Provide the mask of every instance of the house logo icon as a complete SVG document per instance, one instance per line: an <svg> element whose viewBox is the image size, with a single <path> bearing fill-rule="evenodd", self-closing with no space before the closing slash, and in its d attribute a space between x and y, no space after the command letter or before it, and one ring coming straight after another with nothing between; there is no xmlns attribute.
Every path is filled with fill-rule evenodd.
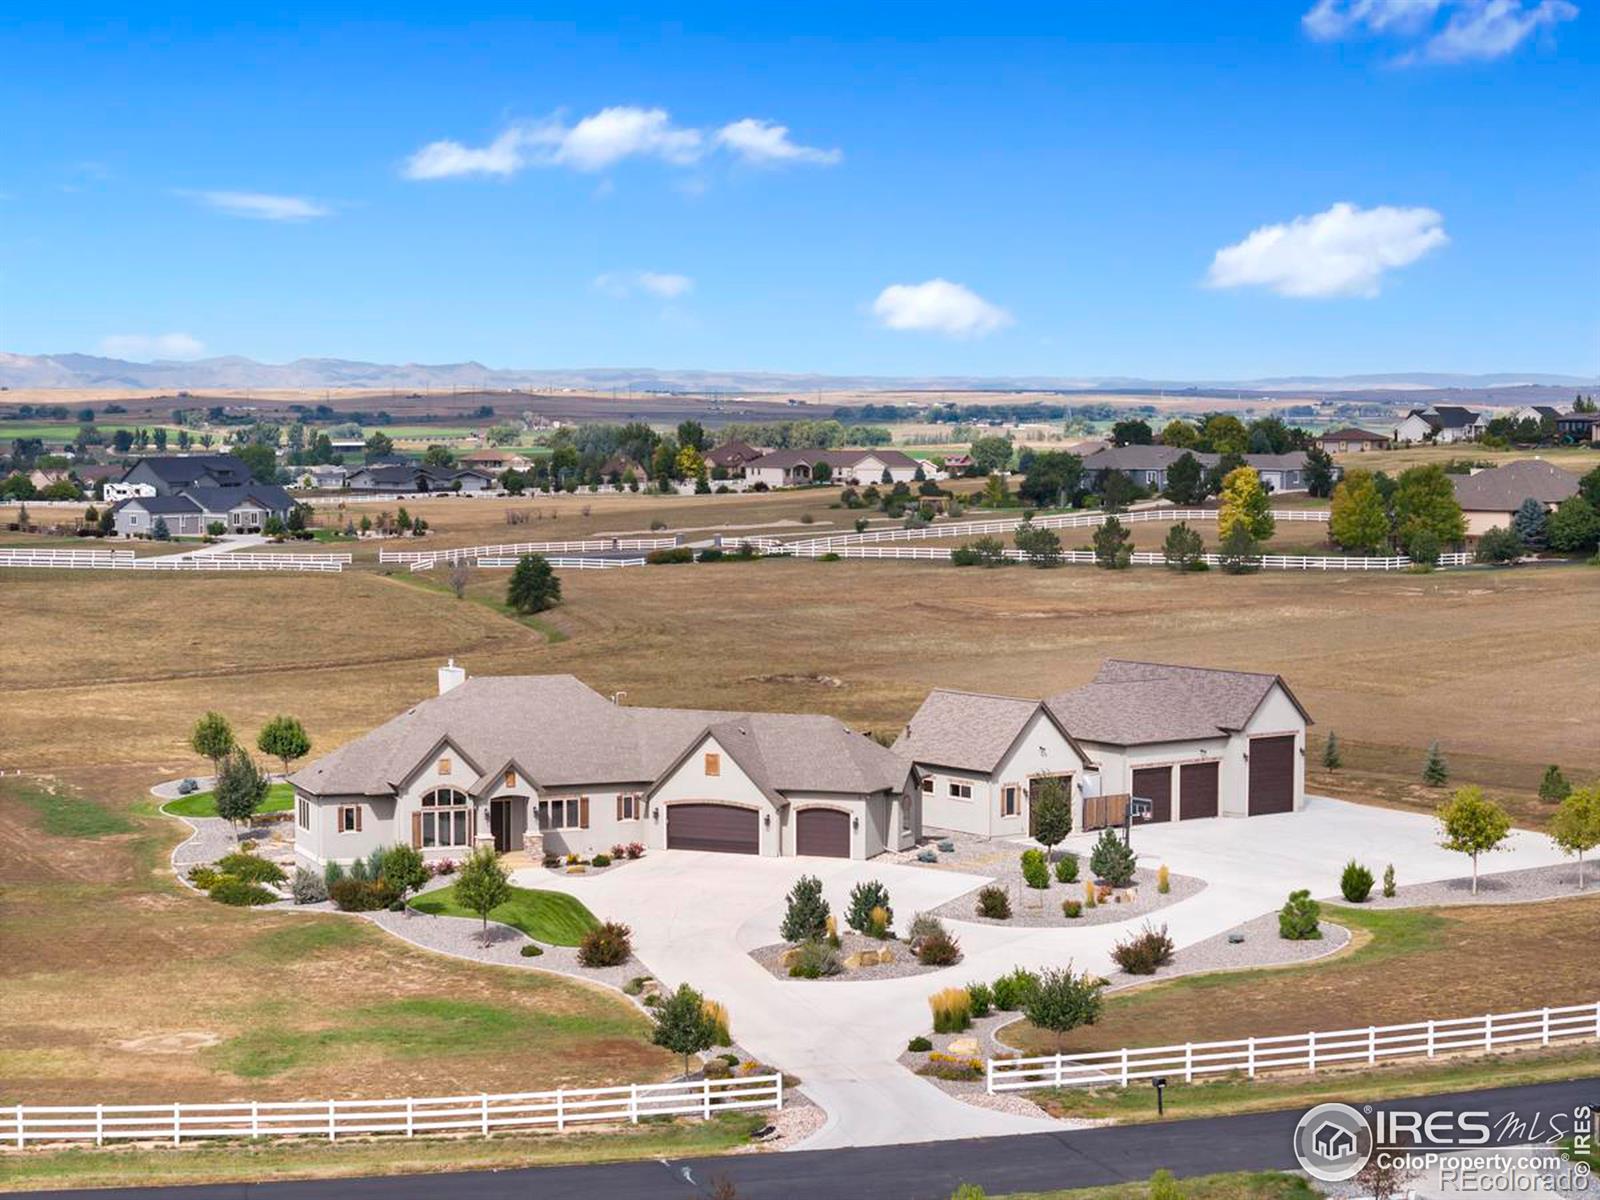
<svg viewBox="0 0 1600 1200"><path fill-rule="evenodd" d="M1295 1128L1294 1145L1297 1158L1305 1171L1315 1179L1325 1182L1341 1182L1353 1178L1369 1160L1373 1145L1372 1132L1365 1119L1356 1109L1344 1104L1332 1103L1316 1106L1303 1115Z"/></svg>

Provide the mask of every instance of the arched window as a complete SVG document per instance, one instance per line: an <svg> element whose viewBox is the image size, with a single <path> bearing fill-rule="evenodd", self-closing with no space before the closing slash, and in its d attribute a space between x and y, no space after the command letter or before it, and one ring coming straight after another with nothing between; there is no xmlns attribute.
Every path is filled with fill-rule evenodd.
<svg viewBox="0 0 1600 1200"><path fill-rule="evenodd" d="M421 799L420 828L420 843L422 847L465 847L469 845L470 835L469 806L466 794L453 788L440 788L425 794Z"/></svg>

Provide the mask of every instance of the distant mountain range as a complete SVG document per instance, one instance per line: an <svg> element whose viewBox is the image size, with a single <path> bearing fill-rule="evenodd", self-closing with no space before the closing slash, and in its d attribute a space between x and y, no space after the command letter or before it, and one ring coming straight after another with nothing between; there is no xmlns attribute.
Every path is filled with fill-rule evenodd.
<svg viewBox="0 0 1600 1200"><path fill-rule="evenodd" d="M330 358L301 359L273 365L234 355L189 361L161 360L143 363L83 354L16 355L0 351L0 386L12 388L200 390L265 389L499 389L516 388L685 392L939 391L1109 391L1166 392L1236 390L1263 394L1470 390L1540 387L1600 390L1600 377L1531 372L1482 375L1410 372L1343 376L1307 376L1241 380L1162 380L1128 377L1007 376L903 377L634 368L495 369L476 362L437 364L382 364Z"/></svg>

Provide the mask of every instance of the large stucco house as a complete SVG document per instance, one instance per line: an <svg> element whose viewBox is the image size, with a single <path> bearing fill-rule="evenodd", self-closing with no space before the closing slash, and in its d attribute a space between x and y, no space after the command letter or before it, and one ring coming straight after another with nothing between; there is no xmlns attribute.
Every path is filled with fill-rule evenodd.
<svg viewBox="0 0 1600 1200"><path fill-rule="evenodd" d="M744 463L743 476L751 485L763 484L771 488L805 486L815 482L817 466L826 463L829 482L837 484L868 485L884 483L911 483L923 467L920 462L900 451L887 449L857 450L808 450L776 450Z"/></svg>
<svg viewBox="0 0 1600 1200"><path fill-rule="evenodd" d="M116 501L112 509L115 534L126 537L151 536L161 521L171 536L200 536L215 524L232 534L259 533L273 517L286 521L295 503L282 486L255 481L245 463L233 455L196 455L147 456L132 464L115 484L106 485L105 496Z"/></svg>
<svg viewBox="0 0 1600 1200"><path fill-rule="evenodd" d="M913 845L921 829L909 762L831 717L620 706L568 675L469 678L453 664L440 670L440 693L294 774L296 852L309 865L351 860L381 846L409 842L430 859L461 856L482 842L503 851L591 855L619 844L776 855L811 854L861 859Z"/></svg>
<svg viewBox="0 0 1600 1200"><path fill-rule="evenodd" d="M1162 445L1131 445L1100 449L1083 458L1084 482L1091 490L1100 488L1108 472L1121 472L1137 485L1156 491L1166 489L1170 468L1186 455L1192 456L1202 468L1214 468L1221 462L1221 455ZM1249 454L1242 456L1244 464L1256 470L1264 487L1272 493L1299 492L1307 489L1307 460L1304 451L1292 451L1284 454Z"/></svg>
<svg viewBox="0 0 1600 1200"><path fill-rule="evenodd" d="M939 689L928 696L891 750L828 716L640 707L617 705L569 675L468 678L454 663L440 669L440 693L293 774L297 855L310 867L356 859L398 841L418 847L427 859L458 858L480 844L533 854L595 854L619 844L776 856L809 855L861 859L912 848L925 832L949 830L987 837L1024 837L1032 831L1032 800L1047 779L1066 786L1079 832L1120 823L1132 797L1149 802L1152 822L1289 813L1303 808L1306 713L1278 675L1108 660L1089 684L1040 700Z"/></svg>
<svg viewBox="0 0 1600 1200"><path fill-rule="evenodd" d="M894 747L914 761L926 826L989 836L1018 836L1031 832L1031 802L1044 779L1059 778L1071 791L1074 830L1083 831L1120 823L1129 797L1150 801L1149 821L1159 822L1214 817L1245 817L1300 810L1304 803L1305 730L1311 720L1282 679L1274 675L1108 659L1090 683L1040 701L940 690L929 695Z"/></svg>
<svg viewBox="0 0 1600 1200"><path fill-rule="evenodd" d="M1527 499L1534 499L1548 512L1579 492L1580 477L1540 459L1522 459L1501 466L1482 469L1468 475L1451 475L1451 480L1456 499L1466 520L1468 538L1479 538L1491 528L1509 529L1517 511Z"/></svg>

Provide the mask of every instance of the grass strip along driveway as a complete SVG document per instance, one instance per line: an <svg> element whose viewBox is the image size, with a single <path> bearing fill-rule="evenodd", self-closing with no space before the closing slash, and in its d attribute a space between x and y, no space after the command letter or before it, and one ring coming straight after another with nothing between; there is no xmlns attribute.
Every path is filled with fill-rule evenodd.
<svg viewBox="0 0 1600 1200"><path fill-rule="evenodd" d="M201 791L173 800L163 806L163 811L176 816L196 818L217 817L214 791ZM264 814L290 811L293 807L294 795L292 786L286 783L270 784L261 806L255 811Z"/></svg>
<svg viewBox="0 0 1600 1200"><path fill-rule="evenodd" d="M543 890L513 887L510 900L490 912L489 919L514 927L536 941L551 945L576 947L586 933L598 927L599 922L581 901L566 894ZM479 919L479 915L456 899L454 884L424 894L412 901L411 907L426 914Z"/></svg>

